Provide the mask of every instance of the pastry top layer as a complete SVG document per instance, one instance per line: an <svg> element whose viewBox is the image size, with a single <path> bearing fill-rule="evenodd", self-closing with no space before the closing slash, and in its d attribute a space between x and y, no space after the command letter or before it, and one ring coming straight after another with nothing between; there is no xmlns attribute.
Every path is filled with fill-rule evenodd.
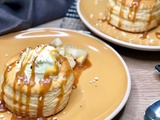
<svg viewBox="0 0 160 120"><path fill-rule="evenodd" d="M58 89L64 85L70 76L71 74L73 77L73 72L67 59L61 55L59 53L53 46L45 45L40 45L33 49L34 48L27 48L21 52L21 53L14 57L7 63L8 65L6 68L4 75L4 84L6 84L6 83L12 88L21 92L27 93L27 92L29 88L34 95L34 93L38 94L42 92L41 90L46 91L44 90L50 91Z"/></svg>

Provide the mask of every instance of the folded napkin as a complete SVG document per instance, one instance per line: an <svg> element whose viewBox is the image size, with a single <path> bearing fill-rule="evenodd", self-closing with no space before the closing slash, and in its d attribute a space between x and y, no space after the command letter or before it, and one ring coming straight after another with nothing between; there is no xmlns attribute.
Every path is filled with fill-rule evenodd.
<svg viewBox="0 0 160 120"><path fill-rule="evenodd" d="M2 35L13 32L26 29L32 27L36 26L49 21L63 17L67 11L73 0L2 0L0 4L0 35Z"/></svg>

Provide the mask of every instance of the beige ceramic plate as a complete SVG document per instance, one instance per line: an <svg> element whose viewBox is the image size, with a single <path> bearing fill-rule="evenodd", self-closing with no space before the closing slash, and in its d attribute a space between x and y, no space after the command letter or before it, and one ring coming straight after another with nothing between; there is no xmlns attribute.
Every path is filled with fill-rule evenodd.
<svg viewBox="0 0 160 120"><path fill-rule="evenodd" d="M100 19L104 19L105 17L106 8L108 1L109 0L78 0L77 6L77 10L79 15L81 19L88 28L96 34L101 37L108 41L121 46L134 49L148 51L159 51L160 49L160 38L157 37L155 33L158 32L160 33L160 26L156 28L151 31L149 31L148 36L146 39L140 39L140 36L142 36L142 34L135 34L126 32L119 30L114 27L113 27L106 22L100 22L99 18Z"/></svg>
<svg viewBox="0 0 160 120"><path fill-rule="evenodd" d="M38 29L32 29L16 33L15 33L0 37L0 74L2 75L3 71L3 67L4 67L7 60L18 53L23 49L30 46L30 47L42 44L48 44L53 40L58 37L62 40L64 44L68 44L76 46L78 48L82 48L88 51L89 55L88 59L92 64L92 66L86 70L81 74L77 88L72 91L71 97L68 104L64 110L55 116L60 120L92 120L96 119L97 120L101 120L106 118L108 120L114 117L123 107L127 101L130 93L131 86L131 82L129 72L127 67L125 63L118 53L108 45L93 37L87 35L72 31L68 30L57 29L45 28L40 28ZM95 77L98 77L99 80L96 82L91 84ZM4 117L11 117L8 114Z"/></svg>

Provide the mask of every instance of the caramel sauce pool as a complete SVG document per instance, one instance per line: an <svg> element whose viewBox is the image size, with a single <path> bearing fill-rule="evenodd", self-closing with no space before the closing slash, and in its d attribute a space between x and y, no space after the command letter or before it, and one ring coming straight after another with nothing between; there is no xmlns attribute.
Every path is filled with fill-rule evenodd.
<svg viewBox="0 0 160 120"><path fill-rule="evenodd" d="M73 86L76 87L77 87L78 81L79 83L79 78L82 72L86 69L92 66L91 62L87 59L83 64L84 65L76 65L74 68L74 72L73 70L75 79Z"/></svg>
<svg viewBox="0 0 160 120"><path fill-rule="evenodd" d="M12 120L47 120L47 118L45 117L43 117L43 113L44 97L45 94L49 89L52 83L52 79L47 79L49 74L58 74L58 72L52 71L47 71L44 76L45 76L44 79L39 81L40 85L40 90L43 91L39 94L38 98L42 98L40 99L38 99L38 103L37 116L39 117L35 118L32 118L24 117L20 115L17 115L16 107L15 109L14 107L13 113L11 119ZM25 84L26 86L27 84L27 90L26 97L27 95L26 103L25 116L28 116L29 114L29 107L30 99L31 91L32 87L37 83L33 82L35 81L35 62L37 58L36 56L34 60L33 61L32 66L31 70L32 69L30 80L28 84L21 83L19 88L20 90L21 91ZM24 71L27 64L26 62L22 61L21 67L22 69L16 73L16 76L14 81L14 85L13 92L14 92L13 97L13 101L14 103L18 102L18 103L22 104L22 94L20 91L20 96L18 100L16 100L16 85L19 79L20 81L26 78ZM82 72L86 69L92 66L89 60L86 60L83 65L76 65L73 70L75 79L73 86L77 86L78 82L79 82L79 78ZM2 90L1 96L0 109L0 113L5 113L8 111L10 111L5 107L5 103L3 99L4 97L4 93ZM10 67L10 65L12 69L16 64L16 62L12 63L6 68L6 69L4 73L4 81L2 84L2 89L3 91L6 84L6 74L11 70ZM56 105L55 113L63 97L64 91L62 86L61 89L60 94L58 97L59 99ZM21 110L22 110L22 105L19 105L18 109ZM61 59L62 62L64 58L60 59L62 58L57 58L58 60ZM46 47L44 46L40 52L39 50L39 53ZM64 84L67 82L65 81L61 83ZM48 73L48 72L52 72L53 73ZM54 65L57 66L57 64ZM30 57L29 59L31 59Z"/></svg>

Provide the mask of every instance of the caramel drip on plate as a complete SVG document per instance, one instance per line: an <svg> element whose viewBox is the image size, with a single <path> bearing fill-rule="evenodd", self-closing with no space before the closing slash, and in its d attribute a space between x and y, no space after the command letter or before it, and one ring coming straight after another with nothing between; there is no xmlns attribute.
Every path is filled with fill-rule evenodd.
<svg viewBox="0 0 160 120"><path fill-rule="evenodd" d="M73 85L75 86L73 87L77 87L77 85L79 81L78 81L80 76L83 70L84 71L86 69L91 67L92 66L91 62L87 59L83 64L84 65L76 65L74 68L74 74L75 80Z"/></svg>
<svg viewBox="0 0 160 120"><path fill-rule="evenodd" d="M155 34L158 39L160 39L160 32L156 32Z"/></svg>

